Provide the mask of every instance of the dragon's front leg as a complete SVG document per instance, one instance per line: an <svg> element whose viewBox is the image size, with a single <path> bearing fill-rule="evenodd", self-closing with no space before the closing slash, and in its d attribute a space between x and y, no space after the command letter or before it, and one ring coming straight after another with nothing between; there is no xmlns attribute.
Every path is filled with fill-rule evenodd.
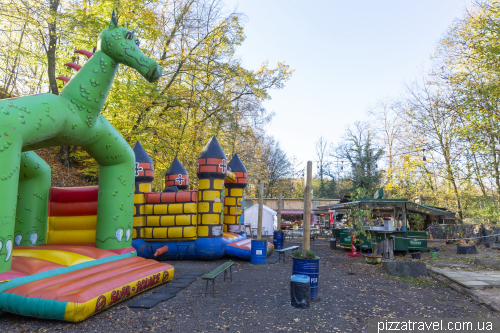
<svg viewBox="0 0 500 333"><path fill-rule="evenodd" d="M15 232L15 244L19 246L27 246L45 244L47 225L48 195L51 183L51 171L49 165L33 151L21 153L21 158L18 195L17 210Z"/></svg>
<svg viewBox="0 0 500 333"><path fill-rule="evenodd" d="M99 164L99 183L96 238L96 247L103 249L117 249L130 247L132 240L132 224L134 200L134 179L135 155L127 142L105 118L100 116L101 122L98 130L99 138L91 145L83 147Z"/></svg>
<svg viewBox="0 0 500 333"><path fill-rule="evenodd" d="M21 151L23 143L23 139L20 134L13 130L11 126L0 124L0 218L0 273L11 270L11 265L12 251L14 243L14 233L18 188L20 167Z"/></svg>

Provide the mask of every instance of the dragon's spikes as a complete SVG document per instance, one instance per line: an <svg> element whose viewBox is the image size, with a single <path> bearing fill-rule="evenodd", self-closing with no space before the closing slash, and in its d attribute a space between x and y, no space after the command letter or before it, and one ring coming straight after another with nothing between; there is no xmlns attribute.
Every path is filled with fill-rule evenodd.
<svg viewBox="0 0 500 333"><path fill-rule="evenodd" d="M63 82L68 83L70 79L70 78L63 76L59 76L55 78L62 81L65 81Z"/></svg>
<svg viewBox="0 0 500 333"><path fill-rule="evenodd" d="M94 54L94 53L84 50L78 49L73 52L81 54L87 57L87 59L90 59Z"/></svg>
<svg viewBox="0 0 500 333"><path fill-rule="evenodd" d="M83 67L81 66L71 62L69 63L65 63L64 65L74 69L77 71L78 71Z"/></svg>

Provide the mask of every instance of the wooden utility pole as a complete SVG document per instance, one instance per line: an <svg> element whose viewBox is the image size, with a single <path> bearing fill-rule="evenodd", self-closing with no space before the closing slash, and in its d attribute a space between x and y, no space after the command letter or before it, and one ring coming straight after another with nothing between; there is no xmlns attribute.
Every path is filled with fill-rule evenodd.
<svg viewBox="0 0 500 333"><path fill-rule="evenodd" d="M283 192L279 191L278 209L277 221L277 230L280 230L281 228L281 213L282 197L282 193Z"/></svg>
<svg viewBox="0 0 500 333"><path fill-rule="evenodd" d="M303 228L303 243L302 247L303 253L310 250L310 231L311 209L311 197L312 183L312 162L308 160L306 171L306 178L304 196L304 206L303 213L304 211Z"/></svg>
<svg viewBox="0 0 500 333"><path fill-rule="evenodd" d="M257 239L259 239L259 241L262 237L262 226L263 208L263 204L264 186L264 182L261 181L260 183L259 198L259 203L258 218L257 235Z"/></svg>

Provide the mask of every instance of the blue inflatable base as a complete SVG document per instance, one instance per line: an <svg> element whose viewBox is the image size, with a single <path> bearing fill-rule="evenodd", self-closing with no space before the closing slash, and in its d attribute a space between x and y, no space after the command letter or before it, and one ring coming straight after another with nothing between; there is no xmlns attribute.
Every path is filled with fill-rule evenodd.
<svg viewBox="0 0 500 333"><path fill-rule="evenodd" d="M229 240L223 237L219 238L200 238L192 241L154 242L147 242L143 239L133 240L132 245L136 250L138 256L149 259L154 259L162 261L165 260L214 260L222 258L225 255L226 245L241 240L246 239L246 235L240 235L240 237ZM154 258L155 251L164 246L168 246L168 251L164 254Z"/></svg>

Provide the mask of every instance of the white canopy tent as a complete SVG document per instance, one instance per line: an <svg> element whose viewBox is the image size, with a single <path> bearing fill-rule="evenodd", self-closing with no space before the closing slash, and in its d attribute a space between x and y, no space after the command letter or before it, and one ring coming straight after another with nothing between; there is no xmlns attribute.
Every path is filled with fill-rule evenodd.
<svg viewBox="0 0 500 333"><path fill-rule="evenodd" d="M275 228L274 218L277 214L277 212L264 205L263 204L262 226L264 231L262 235L267 234L269 235L272 234ZM256 204L251 207L247 209L245 209L244 214L244 221L245 225L251 225L252 228L257 228L258 224L258 216L259 206L260 205Z"/></svg>

